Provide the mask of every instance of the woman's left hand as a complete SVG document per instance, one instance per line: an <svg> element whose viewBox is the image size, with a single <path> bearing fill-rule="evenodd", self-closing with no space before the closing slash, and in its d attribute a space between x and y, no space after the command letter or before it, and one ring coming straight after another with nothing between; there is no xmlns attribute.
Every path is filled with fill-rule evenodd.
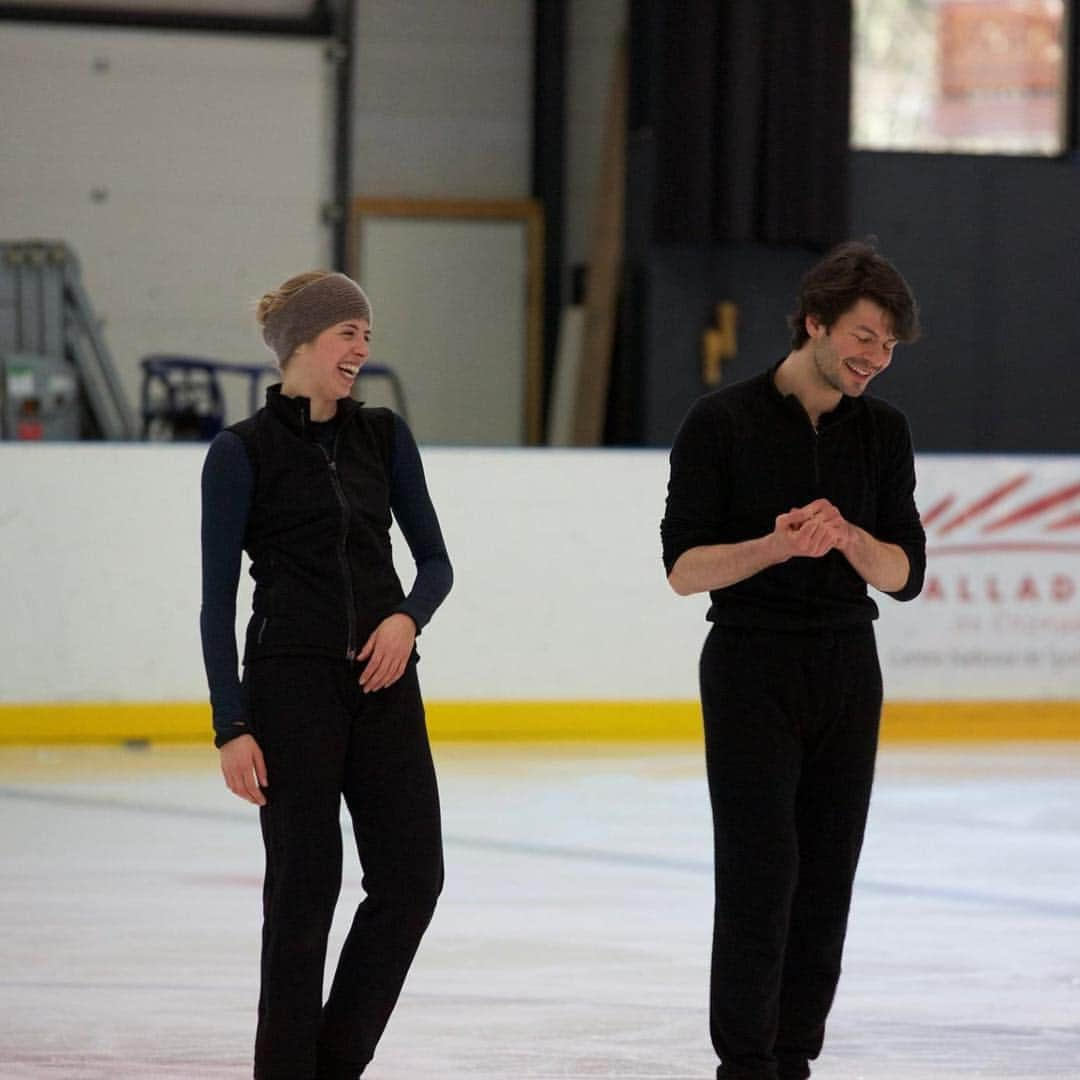
<svg viewBox="0 0 1080 1080"><path fill-rule="evenodd" d="M357 657L357 661L368 661L359 678L359 684L365 694L388 687L398 680L404 672L412 653L416 635L416 625L410 617L402 613L394 613L382 621L371 634Z"/></svg>

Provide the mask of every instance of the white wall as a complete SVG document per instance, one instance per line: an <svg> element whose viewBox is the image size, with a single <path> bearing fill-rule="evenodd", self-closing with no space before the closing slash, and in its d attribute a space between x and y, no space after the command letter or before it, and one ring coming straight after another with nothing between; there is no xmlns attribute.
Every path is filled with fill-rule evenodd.
<svg viewBox="0 0 1080 1080"><path fill-rule="evenodd" d="M512 699L690 699L696 695L696 658L705 629L705 598L677 599L664 582L657 537L668 468L663 451L498 450L429 448L423 452L429 480L456 570L456 587L419 642L424 690L431 700ZM202 700L205 694L197 632L199 597L199 446L0 445L0 702ZM889 696L895 700L1080 698L1080 547L1063 530L1046 550L1046 524L1075 512L1079 494L1047 515L993 534L1006 551L985 547L989 514L943 534L948 515L930 527L934 593L906 606L883 599L878 631ZM1005 479L1027 474L1028 480L993 511L998 518L1080 480L1080 459L919 458L923 512L952 492L959 510Z"/></svg>
<svg viewBox="0 0 1080 1080"><path fill-rule="evenodd" d="M273 359L258 337L251 302L290 274L329 262L330 236L319 215L331 191L331 73L321 41L0 21L0 239L66 239L82 261L84 281L132 407L137 408L141 376L138 360L149 352L200 355L234 363L263 364ZM233 420L247 413L242 381L226 379Z"/></svg>
<svg viewBox="0 0 1080 1080"><path fill-rule="evenodd" d="M464 198L521 198L529 195L531 143L533 3L525 0L357 0L353 195Z"/></svg>
<svg viewBox="0 0 1080 1080"><path fill-rule="evenodd" d="M529 196L532 145L533 0L453 0L436 4L419 0L358 0L357 14L353 194L367 196L521 198ZM588 261L607 106L616 50L627 21L627 0L573 0L567 7L564 281L566 303L570 303L568 267Z"/></svg>
<svg viewBox="0 0 1080 1080"><path fill-rule="evenodd" d="M74 244L85 268L85 280L133 407L142 381L137 361L150 351L199 354L247 364L269 361L251 318L250 301L295 271L328 263L331 236L319 218L320 203L329 196L332 158L330 73L320 41L5 22L0 23L0 146L11 152L0 155L0 237L60 237ZM521 199L530 193L534 0L357 0L353 195L487 199ZM605 109L615 46L625 22L626 0L577 0L568 6L566 212L566 264L587 260ZM230 421L247 413L243 382L228 380Z"/></svg>

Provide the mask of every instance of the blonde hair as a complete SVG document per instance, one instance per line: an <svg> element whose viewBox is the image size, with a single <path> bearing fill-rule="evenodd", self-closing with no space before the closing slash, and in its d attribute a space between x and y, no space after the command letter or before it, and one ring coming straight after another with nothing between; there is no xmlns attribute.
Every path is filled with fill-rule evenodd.
<svg viewBox="0 0 1080 1080"><path fill-rule="evenodd" d="M268 318L285 306L288 301L299 291L306 286L331 275L331 272L319 270L305 272L289 278L276 289L266 293L256 303L256 320L260 326L264 326Z"/></svg>

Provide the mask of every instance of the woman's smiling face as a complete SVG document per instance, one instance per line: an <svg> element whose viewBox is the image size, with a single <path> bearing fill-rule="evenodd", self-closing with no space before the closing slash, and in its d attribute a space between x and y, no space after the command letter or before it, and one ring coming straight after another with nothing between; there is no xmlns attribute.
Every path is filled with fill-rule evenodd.
<svg viewBox="0 0 1080 1080"><path fill-rule="evenodd" d="M289 396L304 396L312 402L312 419L325 418L325 406L349 396L357 375L370 354L371 331L368 321L360 318L351 318L335 324L322 331L313 341L303 344L295 351L285 367L282 392Z"/></svg>

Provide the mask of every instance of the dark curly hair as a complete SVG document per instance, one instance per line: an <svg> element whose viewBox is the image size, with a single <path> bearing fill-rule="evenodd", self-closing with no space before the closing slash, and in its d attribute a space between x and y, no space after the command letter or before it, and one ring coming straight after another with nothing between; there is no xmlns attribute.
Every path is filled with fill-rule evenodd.
<svg viewBox="0 0 1080 1080"><path fill-rule="evenodd" d="M872 300L890 315L893 333L900 342L909 343L917 339L920 333L918 308L911 289L900 273L877 249L872 238L866 241L848 241L834 248L805 274L800 284L797 300L798 309L787 318L792 331L792 347L799 350L810 338L805 326L807 316L813 316L828 329L862 298Z"/></svg>

